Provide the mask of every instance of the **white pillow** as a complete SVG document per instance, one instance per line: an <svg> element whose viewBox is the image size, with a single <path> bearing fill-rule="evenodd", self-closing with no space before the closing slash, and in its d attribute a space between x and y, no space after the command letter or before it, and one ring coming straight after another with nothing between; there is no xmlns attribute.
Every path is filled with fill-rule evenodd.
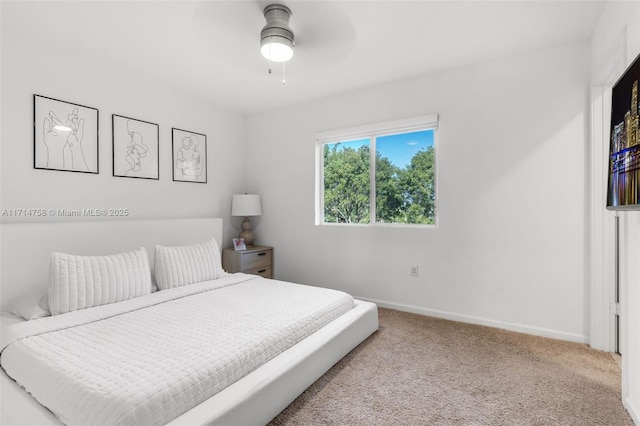
<svg viewBox="0 0 640 426"><path fill-rule="evenodd" d="M160 290L172 288L219 278L225 275L221 265L220 252L215 238L205 242L175 247L155 246L155 276L157 285Z"/></svg>
<svg viewBox="0 0 640 426"><path fill-rule="evenodd" d="M8 310L13 314L28 320L51 316L48 301L48 291L45 289L38 289L40 290L33 291L15 299L8 304Z"/></svg>
<svg viewBox="0 0 640 426"><path fill-rule="evenodd" d="M49 285L49 307L52 315L58 314L121 301L149 294L152 286L150 268L147 253L143 247L135 251L105 256L78 256L55 252L51 254Z"/></svg>

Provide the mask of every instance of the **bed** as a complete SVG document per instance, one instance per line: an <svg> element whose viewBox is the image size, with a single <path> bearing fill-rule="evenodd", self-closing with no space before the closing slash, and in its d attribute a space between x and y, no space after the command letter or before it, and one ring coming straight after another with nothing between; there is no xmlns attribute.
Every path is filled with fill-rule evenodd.
<svg viewBox="0 0 640 426"><path fill-rule="evenodd" d="M155 409L134 405L125 413L110 414L106 407L124 404L101 399L86 417L66 418L56 406L55 410L65 423L206 425L265 425L334 364L378 328L377 309L374 304L353 299L343 293L242 274L221 274L218 278L172 288L164 288L166 277L155 277L164 289L153 293L83 309L74 309L45 319L26 321L2 311L3 372L0 378L1 424L39 425L60 424L61 420L21 388L5 371L5 367L27 384L40 399L55 398L59 389L67 389L68 378L56 372L71 370L75 367L102 374L97 364L109 364L108 358L101 359L101 353L91 353L84 359L46 361L58 366L53 378L43 383L39 372L32 378L19 370L39 370L39 362L59 347L74 346L82 334L89 339L96 335L96 327L105 327L108 336L116 333L115 342L100 342L128 351L135 347L139 330L161 330L157 324L171 324L149 340L166 338L166 349L153 351L165 358L149 361L167 365L148 378L138 373L141 365L114 366L116 376L123 376L132 388L113 393L122 386L117 383L110 393L128 400L140 399L171 408L157 417L148 414ZM1 258L1 298L3 304L24 294L39 291L48 280L51 252L99 256L145 248L150 265L154 265L155 246L178 247L213 238L218 252L222 241L222 220L214 218L192 219L0 224ZM195 391L183 398L184 388L176 394L166 393L163 384L168 388L178 386L171 376L179 374L184 359L193 354L194 360L187 361L196 368L188 372L194 377L205 377L197 383L211 382L200 395ZM227 352L209 356L209 348L220 346L217 333L223 330L235 337ZM317 301L318 307L306 308L298 303L302 300ZM195 323L192 319L213 312L214 318ZM261 338L258 349L243 333ZM220 378L203 374L209 370L226 373ZM158 381L159 388L143 389L149 381ZM279 325L280 317L288 317L295 324ZM123 359L141 359L133 352L122 355ZM318 323L308 324L308 317L321 317ZM81 398L59 397L65 404ZM171 345L184 337L187 344ZM268 351L261 348L269 341ZM117 335L124 328L128 332Z"/></svg>

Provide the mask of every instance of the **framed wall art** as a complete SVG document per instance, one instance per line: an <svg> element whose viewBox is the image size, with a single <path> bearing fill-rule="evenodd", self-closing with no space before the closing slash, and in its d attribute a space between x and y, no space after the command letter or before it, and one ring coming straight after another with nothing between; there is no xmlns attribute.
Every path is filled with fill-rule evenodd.
<svg viewBox="0 0 640 426"><path fill-rule="evenodd" d="M99 174L98 131L98 109L34 94L34 168L41 169Z"/></svg>
<svg viewBox="0 0 640 426"><path fill-rule="evenodd" d="M640 56L639 54L612 88L612 100L609 148L609 165L607 199L607 210L640 210L640 86Z"/></svg>
<svg viewBox="0 0 640 426"><path fill-rule="evenodd" d="M207 183L207 165L206 142L206 135L175 128L172 128L172 147L173 179L175 181L203 183Z"/></svg>
<svg viewBox="0 0 640 426"><path fill-rule="evenodd" d="M113 114L112 119L113 167L113 176L159 180L159 128L158 124Z"/></svg>

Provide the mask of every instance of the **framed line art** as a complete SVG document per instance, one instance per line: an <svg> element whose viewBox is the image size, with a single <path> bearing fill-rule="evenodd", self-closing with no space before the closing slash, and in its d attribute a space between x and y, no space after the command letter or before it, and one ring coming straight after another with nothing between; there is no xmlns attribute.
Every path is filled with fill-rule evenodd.
<svg viewBox="0 0 640 426"><path fill-rule="evenodd" d="M206 141L206 135L175 128L172 128L172 153L173 175L173 181L207 183L207 164Z"/></svg>
<svg viewBox="0 0 640 426"><path fill-rule="evenodd" d="M159 128L158 124L113 114L112 121L113 176L159 180Z"/></svg>
<svg viewBox="0 0 640 426"><path fill-rule="evenodd" d="M41 169L99 174L98 132L98 109L34 94L34 169Z"/></svg>

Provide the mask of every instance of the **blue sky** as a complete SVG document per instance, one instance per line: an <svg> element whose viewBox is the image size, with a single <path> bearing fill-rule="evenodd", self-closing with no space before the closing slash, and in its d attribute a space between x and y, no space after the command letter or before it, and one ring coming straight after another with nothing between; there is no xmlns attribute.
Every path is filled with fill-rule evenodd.
<svg viewBox="0 0 640 426"><path fill-rule="evenodd" d="M425 150L429 147L434 145L434 130L424 130L422 131L384 136L377 137L376 146L378 152L384 157L388 158L392 163L398 167L403 168L410 163L411 158L420 150ZM363 145L367 145L370 139L361 139L359 140L349 141L340 143L340 146L344 148L348 147L356 149Z"/></svg>
<svg viewBox="0 0 640 426"><path fill-rule="evenodd" d="M434 144L434 132L431 130L422 131L386 136L378 137L376 141L376 149L382 156L387 158L395 165L402 168L409 164L412 157L420 150L425 150Z"/></svg>

